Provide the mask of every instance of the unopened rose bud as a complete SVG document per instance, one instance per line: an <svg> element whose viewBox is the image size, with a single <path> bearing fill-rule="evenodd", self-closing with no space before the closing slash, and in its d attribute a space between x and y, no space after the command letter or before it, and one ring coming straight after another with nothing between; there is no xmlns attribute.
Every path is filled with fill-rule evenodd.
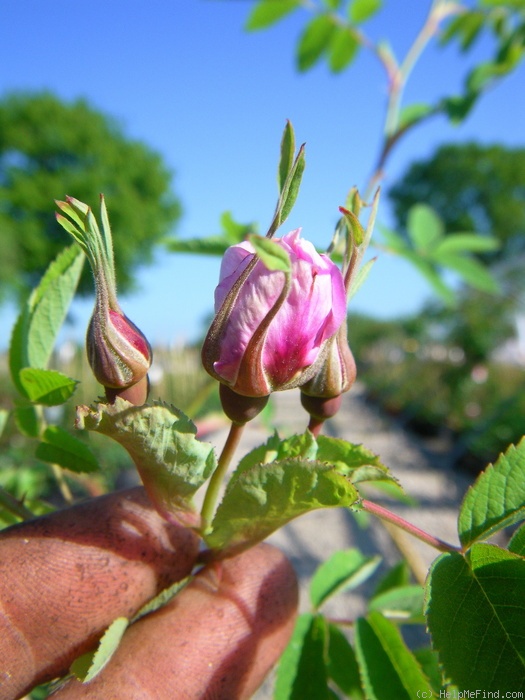
<svg viewBox="0 0 525 700"><path fill-rule="evenodd" d="M288 253L291 265L289 273L276 269L271 270L259 259L255 259L254 247L248 241L231 247L226 251L221 268L220 281L215 294L216 317L207 335L202 352L203 364L207 371L237 394L248 397L265 397L272 392L300 386L316 375L326 345L342 324L346 315L346 293L341 271L327 256L318 254L312 244L301 239L299 229L273 241Z"/></svg>
<svg viewBox="0 0 525 700"><path fill-rule="evenodd" d="M97 301L94 312L88 327L86 342L89 363L96 378L107 390L116 390L108 392L125 398L123 390L129 390L140 383L143 391L126 392L136 399L131 403L136 403L144 395L143 404L147 397L147 373L151 365L152 357L151 346L140 330L123 314L108 308L103 302Z"/></svg>
<svg viewBox="0 0 525 700"><path fill-rule="evenodd" d="M115 274L111 233L103 196L101 202L102 232L88 205L68 196L65 202L56 202L59 207L69 218L57 213L57 220L73 237L86 253L94 275L96 296L95 307L88 328L86 342L89 363L97 380L105 387L107 398L112 401L119 396L139 406L146 401L149 387L147 373L152 363L152 352L150 344L134 323L124 315L117 300Z"/></svg>

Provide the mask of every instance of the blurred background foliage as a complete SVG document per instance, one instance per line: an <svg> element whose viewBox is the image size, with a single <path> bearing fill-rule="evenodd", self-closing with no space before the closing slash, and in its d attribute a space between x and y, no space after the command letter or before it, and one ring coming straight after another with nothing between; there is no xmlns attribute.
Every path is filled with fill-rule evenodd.
<svg viewBox="0 0 525 700"><path fill-rule="evenodd" d="M66 103L49 93L12 93L0 100L0 229L2 236L2 255L0 259L0 300L10 296L21 298L38 282L50 262L69 241L67 235L56 222L52 202L70 194L95 206L102 192L110 203L112 226L124 235L115 237L115 257L120 291L124 293L132 288L136 267L151 262L153 246L169 232L181 215L180 204L172 189L172 176L159 155L143 143L127 138L116 121L94 109L84 100ZM90 273L86 266L79 288L81 294L91 294L93 287Z"/></svg>

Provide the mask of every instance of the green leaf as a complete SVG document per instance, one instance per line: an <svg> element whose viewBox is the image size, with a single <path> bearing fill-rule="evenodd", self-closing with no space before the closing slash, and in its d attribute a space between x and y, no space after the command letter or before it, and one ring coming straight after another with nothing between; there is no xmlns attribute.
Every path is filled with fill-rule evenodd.
<svg viewBox="0 0 525 700"><path fill-rule="evenodd" d="M407 246L405 240L396 232L392 230L385 227L380 227L380 231L383 238L388 249L389 249L393 252L401 254L407 250Z"/></svg>
<svg viewBox="0 0 525 700"><path fill-rule="evenodd" d="M99 465L96 458L84 442L75 437L59 426L55 426L51 425L46 428L42 436L42 442L37 446L36 453L36 457L51 464L56 464L77 473L91 473L99 470Z"/></svg>
<svg viewBox="0 0 525 700"><path fill-rule="evenodd" d="M271 271L282 271L287 273L291 273L291 263L289 255L282 247L270 239L252 234L248 238L266 268Z"/></svg>
<svg viewBox="0 0 525 700"><path fill-rule="evenodd" d="M167 588L163 590L157 595L140 608L138 612L131 618L131 623L134 623L143 617L158 610L166 605L188 585L193 578L192 576L188 576L181 581L177 581Z"/></svg>
<svg viewBox="0 0 525 700"><path fill-rule="evenodd" d="M501 455L494 465L489 465L467 492L461 505L458 520L458 530L461 543L466 548L479 539L485 539L505 527L525 518L525 438L516 446L510 446L505 454Z"/></svg>
<svg viewBox="0 0 525 700"><path fill-rule="evenodd" d="M77 410L77 427L105 434L120 443L132 457L150 497L158 510L168 518L175 512L180 518L185 512L189 524L194 524L192 496L217 467L213 445L197 440L195 425L180 411L174 407L158 402L151 405L135 406L118 397L113 405L99 403L93 408L81 405Z"/></svg>
<svg viewBox="0 0 525 700"><path fill-rule="evenodd" d="M300 6L300 0L260 0L251 11L245 26L248 31L258 30L268 28L292 12Z"/></svg>
<svg viewBox="0 0 525 700"><path fill-rule="evenodd" d="M329 47L329 66L334 73L340 72L350 65L357 55L360 45L354 33L350 28L343 26L339 26L334 30Z"/></svg>
<svg viewBox="0 0 525 700"><path fill-rule="evenodd" d="M339 210L343 215L348 229L351 234L352 242L357 246L361 246L365 238L365 232L357 216L351 211L343 207L339 207Z"/></svg>
<svg viewBox="0 0 525 700"><path fill-rule="evenodd" d="M278 180L279 192L282 192L289 174L293 166L295 151L295 136L292 124L288 119L282 135L280 153L280 159L278 171Z"/></svg>
<svg viewBox="0 0 525 700"><path fill-rule="evenodd" d="M298 154L282 190L282 204L280 207L279 225L283 223L288 217L296 201L299 191L305 165L304 145L300 147Z"/></svg>
<svg viewBox="0 0 525 700"><path fill-rule="evenodd" d="M19 375L20 383L28 399L34 403L41 404L47 406L53 406L65 403L74 393L79 382L70 378L55 370L37 369L26 367L20 371Z"/></svg>
<svg viewBox="0 0 525 700"><path fill-rule="evenodd" d="M432 257L435 262L443 267L453 270L461 276L465 282L476 289L489 293L496 293L500 290L498 284L487 267L470 256L450 253L444 254L434 252Z"/></svg>
<svg viewBox="0 0 525 700"><path fill-rule="evenodd" d="M378 12L381 8L382 4L382 0L352 0L352 1L349 7L349 17L351 21L356 24L364 22Z"/></svg>
<svg viewBox="0 0 525 700"><path fill-rule="evenodd" d="M456 302L456 294L443 280L440 275L436 270L433 264L427 260L425 260L417 253L410 251L397 253L413 266L424 277L434 290L446 304L453 306Z"/></svg>
<svg viewBox="0 0 525 700"><path fill-rule="evenodd" d="M298 617L292 637L280 660L277 675L274 693L274 700L304 700L309 697L318 700L326 700L330 697L328 691L324 653L327 632L325 620L320 616L305 613Z"/></svg>
<svg viewBox="0 0 525 700"><path fill-rule="evenodd" d="M366 481L376 481L381 480L394 482L398 486L397 480L380 460L378 456L360 444L353 444L341 439L320 435L317 439L318 450L316 459L332 466L340 473L348 478L354 484Z"/></svg>
<svg viewBox="0 0 525 700"><path fill-rule="evenodd" d="M444 253L452 253L471 252L478 253L489 252L497 250L501 247L500 241L496 238L491 236L481 235L474 233L456 233L449 234L440 241L434 250L437 255Z"/></svg>
<svg viewBox="0 0 525 700"><path fill-rule="evenodd" d="M429 105L420 103L414 103L403 108L400 113L398 127L398 133L405 130L416 124L434 112L434 108Z"/></svg>
<svg viewBox="0 0 525 700"><path fill-rule="evenodd" d="M407 224L408 233L413 243L416 250L423 252L430 251L442 238L444 234L444 227L441 220L433 209L426 205L419 204L409 208Z"/></svg>
<svg viewBox="0 0 525 700"><path fill-rule="evenodd" d="M10 412L6 409L0 409L0 438L5 428Z"/></svg>
<svg viewBox="0 0 525 700"><path fill-rule="evenodd" d="M308 23L300 37L297 46L297 53L296 57L298 69L303 72L309 69L315 65L321 57L329 48L332 36L336 26L332 17L328 14L319 14Z"/></svg>
<svg viewBox="0 0 525 700"><path fill-rule="evenodd" d="M353 648L342 631L335 624L328 624L328 631L329 636L326 665L329 678L348 696L355 699L363 697L358 666Z"/></svg>
<svg viewBox="0 0 525 700"><path fill-rule="evenodd" d="M310 589L310 597L313 607L317 609L329 598L342 591L356 588L374 573L381 561L380 556L369 557L364 555L355 548L337 552L319 566L311 580Z"/></svg>
<svg viewBox="0 0 525 700"><path fill-rule="evenodd" d="M19 406L15 408L14 415L16 424L20 432L28 437L38 437L43 427L43 419L41 414L36 406Z"/></svg>
<svg viewBox="0 0 525 700"><path fill-rule="evenodd" d="M75 660L71 666L71 672L80 680L85 684L92 680L100 673L110 660L117 649L124 634L129 624L129 620L124 617L118 618L108 627L100 641L96 651L87 653Z"/></svg>
<svg viewBox="0 0 525 700"><path fill-rule="evenodd" d="M223 256L225 252L231 243L223 236L211 236L204 238L183 239L175 238L164 239L164 244L168 250L173 252L217 256Z"/></svg>
<svg viewBox="0 0 525 700"><path fill-rule="evenodd" d="M525 525L522 525L513 535L509 543L508 547L509 551L519 555L525 557Z"/></svg>
<svg viewBox="0 0 525 700"><path fill-rule="evenodd" d="M21 370L26 367L44 369L47 365L58 334L66 315L76 289L84 261L84 256L78 245L72 245L61 253L49 267L38 286L32 293L22 309L13 330L9 350L9 364L12 380L19 391L25 395L19 376Z"/></svg>
<svg viewBox="0 0 525 700"><path fill-rule="evenodd" d="M263 444L253 449L242 458L237 466L228 483L227 489L231 488L240 475L254 466L267 464L289 458L302 458L306 460L312 461L316 459L317 451L317 443L311 432L307 430L302 434L294 435L282 440L276 432Z"/></svg>
<svg viewBox="0 0 525 700"><path fill-rule="evenodd" d="M424 591L422 587L417 585L407 585L394 588L374 596L369 602L369 611L378 610L386 617L397 621L404 624L409 623L414 623L425 624L425 619L423 613L423 605Z"/></svg>
<svg viewBox="0 0 525 700"><path fill-rule="evenodd" d="M357 492L352 484L333 469L324 464L296 459L286 459L265 465L257 465L239 475L227 490L213 520L211 533L207 538L208 546L215 548L233 547L242 549L262 540L295 517L319 508L336 507L345 507L353 504L358 498Z"/></svg>
<svg viewBox="0 0 525 700"><path fill-rule="evenodd" d="M441 691L445 690L452 691L452 685L445 688L439 663L439 656L434 650L428 647L425 647L414 650L414 655L421 667L424 673L428 678L434 694L438 697L447 697L443 694L440 696ZM429 694L427 697L431 697Z"/></svg>
<svg viewBox="0 0 525 700"><path fill-rule="evenodd" d="M356 623L355 647L366 697L372 700L412 700L421 696L421 691L429 688L429 683L412 653L406 646L397 627L378 612L372 612L365 618L359 618Z"/></svg>
<svg viewBox="0 0 525 700"><path fill-rule="evenodd" d="M410 578L410 571L407 562L403 559L386 572L377 585L374 592L374 596L377 596L394 588L408 585Z"/></svg>
<svg viewBox="0 0 525 700"><path fill-rule="evenodd" d="M351 286L348 295L348 300L350 301L358 291L366 280L367 279L373 265L376 262L377 258L372 258L363 265L361 265L359 269L353 278L351 282Z"/></svg>
<svg viewBox="0 0 525 700"><path fill-rule="evenodd" d="M525 690L525 577L525 562L523 558L492 545L475 543L467 557L454 553L441 555L433 564L427 582L427 606L426 611L428 626L445 673L460 690L511 691Z"/></svg>

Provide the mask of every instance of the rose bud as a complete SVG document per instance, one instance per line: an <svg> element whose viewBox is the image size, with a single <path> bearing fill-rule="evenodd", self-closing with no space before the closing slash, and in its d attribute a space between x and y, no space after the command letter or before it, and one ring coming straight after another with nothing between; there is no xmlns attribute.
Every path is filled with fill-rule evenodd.
<svg viewBox="0 0 525 700"><path fill-rule="evenodd" d="M346 315L346 293L342 274L338 267L324 254L318 254L312 244L300 238L300 228L272 242L285 250L290 263L290 270L270 269L256 256L254 246L249 241L234 245L227 250L222 263L219 283L215 293L216 316L204 343L202 354L204 366L209 373L236 393L248 397L264 397L275 391L297 387L311 379L317 372L328 342L343 323Z"/></svg>
<svg viewBox="0 0 525 700"><path fill-rule="evenodd" d="M322 422L336 414L341 404L341 395L350 389L356 378L356 367L354 358L347 341L347 325L345 321L337 333L329 342L325 358L317 374L310 380L301 386L301 403L305 409L315 421Z"/></svg>
<svg viewBox="0 0 525 700"><path fill-rule="evenodd" d="M56 202L69 219L57 213L57 220L73 237L85 253L90 263L94 276L96 295L94 311L88 327L86 342L89 363L97 380L105 387L107 398L112 402L117 395L136 405L141 405L146 401L149 387L147 374L152 361L152 351L149 343L138 327L124 315L117 300L115 273L111 232L104 200L101 195L101 209L102 233L90 208L85 204L68 196L65 202Z"/></svg>

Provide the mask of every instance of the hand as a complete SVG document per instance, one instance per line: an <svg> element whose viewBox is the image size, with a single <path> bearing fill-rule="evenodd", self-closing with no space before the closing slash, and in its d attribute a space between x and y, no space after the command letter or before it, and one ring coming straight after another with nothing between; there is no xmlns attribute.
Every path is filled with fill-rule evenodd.
<svg viewBox="0 0 525 700"><path fill-rule="evenodd" d="M19 698L36 685L66 673L73 659L94 647L106 627L118 616L132 617L143 604L166 586L185 577L192 570L198 553L198 539L189 529L166 523L153 508L141 487L105 496L5 530L0 535L0 700ZM53 698L97 698L108 700L211 698L233 700L250 697L279 657L292 631L297 603L297 586L292 567L279 551L267 545L261 545L223 562L209 565L165 607L133 624L126 632L117 652L103 671L85 686L75 679L68 682Z"/></svg>

